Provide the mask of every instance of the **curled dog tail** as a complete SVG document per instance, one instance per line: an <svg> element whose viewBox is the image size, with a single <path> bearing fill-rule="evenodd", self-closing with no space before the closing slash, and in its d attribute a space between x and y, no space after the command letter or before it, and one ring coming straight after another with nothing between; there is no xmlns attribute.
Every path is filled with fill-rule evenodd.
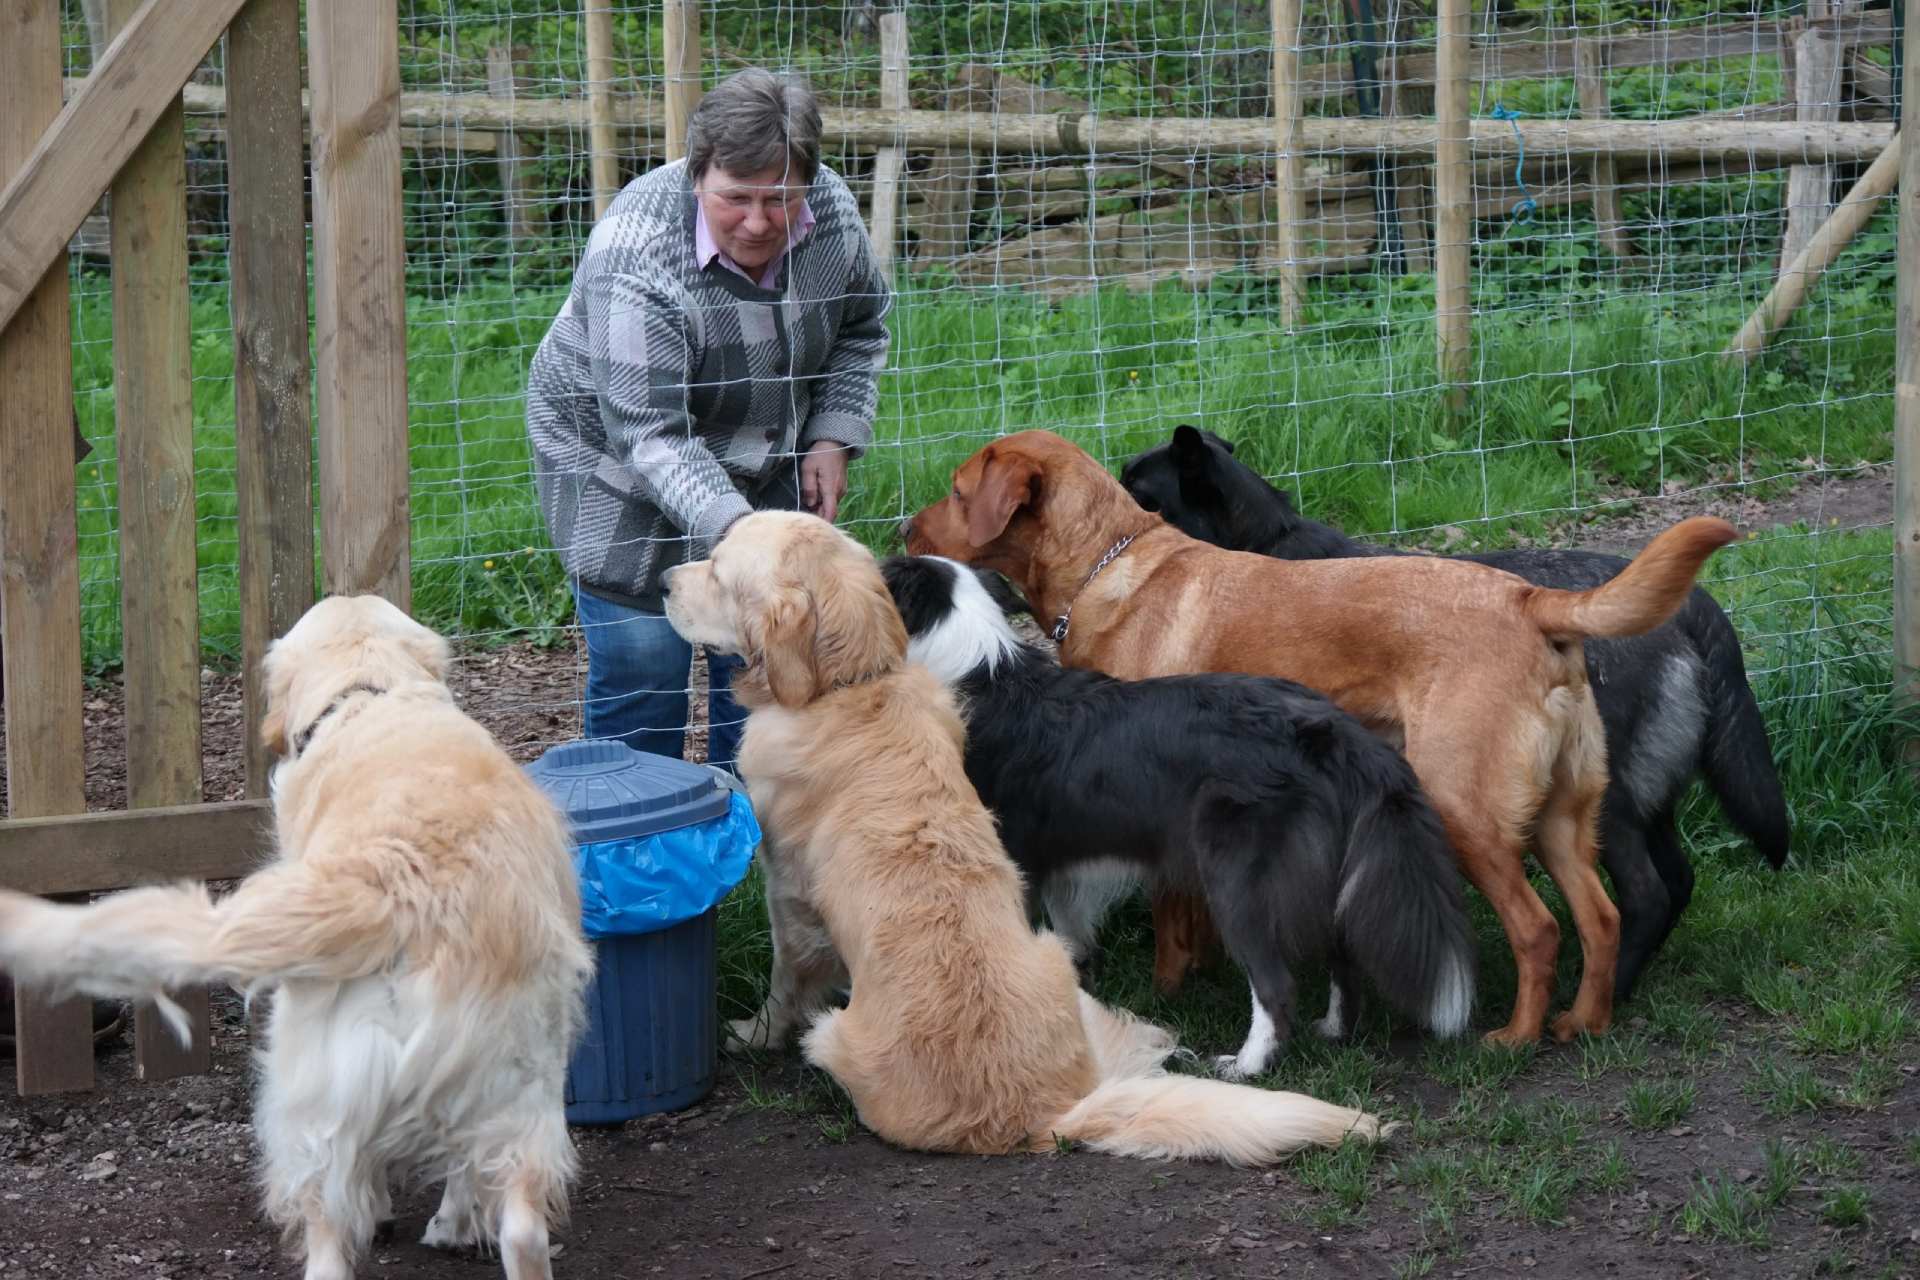
<svg viewBox="0 0 1920 1280"><path fill-rule="evenodd" d="M1685 603L1701 565L1713 551L1738 539L1732 524L1714 517L1700 516L1684 520L1658 534L1617 576L1595 589L1570 591L1534 586L1527 589L1523 608L1543 633L1557 639L1640 635L1664 623Z"/></svg>
<svg viewBox="0 0 1920 1280"><path fill-rule="evenodd" d="M1467 1029L1473 1005L1476 951L1458 871L1438 815L1410 788L1380 793L1353 825L1336 900L1335 921L1342 951L1400 1011L1440 1036L1456 1036Z"/></svg>
<svg viewBox="0 0 1920 1280"><path fill-rule="evenodd" d="M221 982L243 987L294 979L346 981L379 971L396 958L404 945L393 919L394 906L371 880L342 875L314 876L299 864L282 864L254 875L217 903L202 885L154 886L117 893L86 905L61 904L0 890L0 967L19 981L59 993L153 1001L184 1046L192 1035L185 1015L165 994L171 988Z"/></svg>
<svg viewBox="0 0 1920 1280"><path fill-rule="evenodd" d="M1265 1165L1310 1145L1337 1146L1351 1136L1374 1141L1392 1130L1371 1114L1322 1102L1308 1096L1165 1073L1161 1064L1177 1049L1172 1034L1125 1011L1109 1008L1082 992L1080 998L1082 1020L1101 1080L1095 1089L1034 1139L1040 1150L1066 1139L1109 1154L1158 1159L1178 1158L1223 1160L1239 1166Z"/></svg>

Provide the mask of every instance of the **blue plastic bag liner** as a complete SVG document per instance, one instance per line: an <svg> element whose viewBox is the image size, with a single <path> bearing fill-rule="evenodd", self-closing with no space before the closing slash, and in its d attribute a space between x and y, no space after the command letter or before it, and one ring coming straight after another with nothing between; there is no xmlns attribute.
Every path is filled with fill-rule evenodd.
<svg viewBox="0 0 1920 1280"><path fill-rule="evenodd" d="M591 938L630 936L664 929L698 917L719 903L744 877L762 835L746 797L722 771L638 751L614 740L587 740L555 746L527 768L530 775L568 816L576 840L575 863L580 885L585 933Z"/></svg>

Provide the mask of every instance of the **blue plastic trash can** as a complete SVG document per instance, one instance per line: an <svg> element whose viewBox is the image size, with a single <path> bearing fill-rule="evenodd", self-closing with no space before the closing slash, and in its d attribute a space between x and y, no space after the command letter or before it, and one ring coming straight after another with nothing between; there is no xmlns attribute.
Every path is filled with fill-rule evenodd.
<svg viewBox="0 0 1920 1280"><path fill-rule="evenodd" d="M594 950L597 970L586 994L586 1027L568 1067L566 1118L572 1124L609 1125L690 1105L709 1092L715 1075L717 1038L716 905L744 876L761 835L746 798L720 771L634 750L617 740L587 740L557 745L528 767L529 774L570 818L586 933Z"/></svg>

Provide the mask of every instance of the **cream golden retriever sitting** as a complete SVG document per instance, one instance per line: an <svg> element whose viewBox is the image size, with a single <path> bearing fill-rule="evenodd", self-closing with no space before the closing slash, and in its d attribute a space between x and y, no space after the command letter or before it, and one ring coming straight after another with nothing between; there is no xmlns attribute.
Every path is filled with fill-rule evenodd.
<svg viewBox="0 0 1920 1280"><path fill-rule="evenodd" d="M210 981L275 992L254 1120L263 1151L267 1214L290 1235L303 1234L307 1280L346 1280L389 1208L389 1176L444 1176L445 1196L423 1239L428 1245L496 1247L511 1280L550 1276L548 1224L563 1212L576 1157L564 1121L564 1076L592 963L583 936L565 819L482 727L458 710L442 678L450 658L445 641L381 598L335 597L316 604L266 655L268 745L285 758L273 775L277 856L217 903L201 885L136 889L78 907L0 893L0 966L37 985L156 1002L185 1040L188 1026L165 990Z"/></svg>
<svg viewBox="0 0 1920 1280"><path fill-rule="evenodd" d="M750 713L738 762L765 834L763 857L774 957L767 1005L733 1032L755 1046L779 1045L807 1019L804 1052L848 1090L864 1123L884 1139L907 1148L986 1154L1044 1150L1069 1139L1117 1155L1218 1158L1245 1165L1267 1162L1306 1145L1379 1135L1376 1117L1302 1096L1164 1073L1160 1066L1176 1047L1169 1033L1103 1006L1079 990L1070 954L1052 934L1034 934L1025 915L1022 884L963 768L963 727L950 696L929 672L905 663L906 632L871 554L810 514L760 513L738 521L709 560L677 568L668 579L667 617L686 639L747 658L733 691ZM821 1013L826 994L851 981L848 1007Z"/></svg>

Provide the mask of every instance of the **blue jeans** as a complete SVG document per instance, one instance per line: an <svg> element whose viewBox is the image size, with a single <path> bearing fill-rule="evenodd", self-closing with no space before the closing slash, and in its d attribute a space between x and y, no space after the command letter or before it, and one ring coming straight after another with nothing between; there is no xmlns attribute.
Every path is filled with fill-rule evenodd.
<svg viewBox="0 0 1920 1280"><path fill-rule="evenodd" d="M660 614L641 611L611 602L576 587L578 618L587 642L588 670L583 719L584 738L619 738L637 750L682 759L688 715L692 648ZM709 735L707 763L733 768L746 715L731 696L731 676L743 664L737 656L713 654L709 658Z"/></svg>

